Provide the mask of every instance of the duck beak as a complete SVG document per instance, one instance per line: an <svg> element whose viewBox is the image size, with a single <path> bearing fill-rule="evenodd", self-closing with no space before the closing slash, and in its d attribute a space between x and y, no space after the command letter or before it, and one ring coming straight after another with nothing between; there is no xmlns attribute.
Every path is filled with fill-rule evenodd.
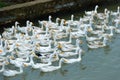
<svg viewBox="0 0 120 80"><path fill-rule="evenodd" d="M29 66L27 64L23 63L23 66L25 67Z"/></svg>
<svg viewBox="0 0 120 80"><path fill-rule="evenodd" d="M33 27L34 24L33 21L32 23L31 21Z"/></svg>
<svg viewBox="0 0 120 80"><path fill-rule="evenodd" d="M57 58L56 54L55 56L54 54L53 58Z"/></svg>
<svg viewBox="0 0 120 80"><path fill-rule="evenodd" d="M56 18L59 20L60 20L60 18Z"/></svg>
<svg viewBox="0 0 120 80"><path fill-rule="evenodd" d="M35 45L38 47L40 47L40 45L38 44Z"/></svg>
<svg viewBox="0 0 120 80"><path fill-rule="evenodd" d="M20 46L17 42L16 45L16 46Z"/></svg>
<svg viewBox="0 0 120 80"><path fill-rule="evenodd" d="M82 44L83 42L81 39L79 43Z"/></svg>
<svg viewBox="0 0 120 80"><path fill-rule="evenodd" d="M39 58L38 57L34 52L30 53L33 54L35 58Z"/></svg>
<svg viewBox="0 0 120 80"><path fill-rule="evenodd" d="M16 59L12 56L10 56L10 59Z"/></svg>
<svg viewBox="0 0 120 80"><path fill-rule="evenodd" d="M1 53L4 51L0 50L0 54Z"/></svg>
<svg viewBox="0 0 120 80"><path fill-rule="evenodd" d="M86 30L89 32L93 31L89 28Z"/></svg>
<svg viewBox="0 0 120 80"><path fill-rule="evenodd" d="M6 63L7 65L10 64L7 60Z"/></svg>
<svg viewBox="0 0 120 80"><path fill-rule="evenodd" d="M65 19L64 21L64 25L67 25L67 23Z"/></svg>
<svg viewBox="0 0 120 80"><path fill-rule="evenodd" d="M36 55L34 55L35 58L40 58Z"/></svg>
<svg viewBox="0 0 120 80"><path fill-rule="evenodd" d="M62 47L62 46L59 42L58 47L60 50Z"/></svg>
<svg viewBox="0 0 120 80"><path fill-rule="evenodd" d="M64 52L60 52L60 54L64 54Z"/></svg>
<svg viewBox="0 0 120 80"><path fill-rule="evenodd" d="M63 59L64 62L68 62L68 60L67 59Z"/></svg>

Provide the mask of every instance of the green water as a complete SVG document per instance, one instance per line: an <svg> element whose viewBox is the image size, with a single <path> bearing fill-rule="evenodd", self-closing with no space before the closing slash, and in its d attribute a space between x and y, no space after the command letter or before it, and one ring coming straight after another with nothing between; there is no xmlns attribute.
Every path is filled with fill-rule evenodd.
<svg viewBox="0 0 120 80"><path fill-rule="evenodd" d="M87 47L85 42L82 46L82 47L85 51L85 52L82 57L82 61L79 63L67 64L63 64L61 68L59 70L47 73L44 73L39 70L40 69L35 70L30 67L28 67L24 68L24 73L19 75L17 75L13 77L4 77L1 72L0 75L0 80L120 80L120 61L120 34L115 34L113 38L112 38L110 42L108 42L108 46L103 48L93 49L88 49L88 47ZM100 6L99 11L102 13L105 7L109 9L110 10L116 10L116 9L119 4L118 5L104 6ZM83 15L84 11L82 14L79 10L77 13L72 12L75 16L76 19L80 19L78 18ZM70 19L70 15L72 14L65 14L67 15L58 15L58 17L68 19Z"/></svg>

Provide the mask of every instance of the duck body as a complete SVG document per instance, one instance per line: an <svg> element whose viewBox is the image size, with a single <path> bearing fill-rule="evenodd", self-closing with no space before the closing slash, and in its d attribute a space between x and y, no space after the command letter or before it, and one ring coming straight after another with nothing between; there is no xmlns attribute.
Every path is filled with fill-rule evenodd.
<svg viewBox="0 0 120 80"><path fill-rule="evenodd" d="M62 57L67 57L74 56L78 54L79 48L78 49L77 47L75 52L59 52L59 56Z"/></svg>
<svg viewBox="0 0 120 80"><path fill-rule="evenodd" d="M65 63L69 64L70 63L80 62L81 60L81 56L82 50L79 50L78 57L79 58L73 59L69 59L63 58L64 62Z"/></svg>
<svg viewBox="0 0 120 80"><path fill-rule="evenodd" d="M23 69L22 66L18 68L20 68L20 71L12 70L5 70L3 71L3 75L7 77L14 76L18 74L19 74L23 73Z"/></svg>
<svg viewBox="0 0 120 80"><path fill-rule="evenodd" d="M53 65L49 66L45 66L40 68L41 71L44 72L49 72L57 70L61 68L61 66L63 59L61 58L59 62L59 65L57 66L51 66Z"/></svg>
<svg viewBox="0 0 120 80"><path fill-rule="evenodd" d="M7 70L3 72L3 75L8 77L11 76L15 76L18 72L15 70Z"/></svg>

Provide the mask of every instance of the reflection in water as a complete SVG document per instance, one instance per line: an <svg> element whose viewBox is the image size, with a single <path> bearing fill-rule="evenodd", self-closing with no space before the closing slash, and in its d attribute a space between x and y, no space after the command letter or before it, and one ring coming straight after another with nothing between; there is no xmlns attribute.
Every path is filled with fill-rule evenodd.
<svg viewBox="0 0 120 80"><path fill-rule="evenodd" d="M45 74L45 72L40 71L40 76L44 76Z"/></svg>
<svg viewBox="0 0 120 80"><path fill-rule="evenodd" d="M103 48L104 50L105 55L106 54L110 54L109 53L111 49L110 46L107 46Z"/></svg>
<svg viewBox="0 0 120 80"><path fill-rule="evenodd" d="M62 76L65 76L68 72L68 70L64 69L60 69L60 72Z"/></svg>
<svg viewBox="0 0 120 80"><path fill-rule="evenodd" d="M86 66L85 65L81 63L80 68L80 69L84 70L88 67Z"/></svg>

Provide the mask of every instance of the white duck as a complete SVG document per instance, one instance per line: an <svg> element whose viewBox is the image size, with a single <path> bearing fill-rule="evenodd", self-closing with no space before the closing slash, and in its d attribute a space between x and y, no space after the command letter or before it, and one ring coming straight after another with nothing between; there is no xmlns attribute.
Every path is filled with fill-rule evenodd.
<svg viewBox="0 0 120 80"><path fill-rule="evenodd" d="M61 57L68 57L73 56L78 54L80 48L76 48L75 52L61 52L60 50L59 55Z"/></svg>
<svg viewBox="0 0 120 80"><path fill-rule="evenodd" d="M85 14L89 16L95 13L96 15L97 13L98 5L96 5L94 11L85 11Z"/></svg>
<svg viewBox="0 0 120 80"><path fill-rule="evenodd" d="M112 26L109 26L110 33L102 33L101 36L106 37L112 37L114 35L113 30L116 28Z"/></svg>
<svg viewBox="0 0 120 80"><path fill-rule="evenodd" d="M68 44L61 44L57 47L61 47L59 48L63 51L69 51L76 50L76 48L79 48L79 44L83 42L82 41L78 39L76 39L76 45Z"/></svg>
<svg viewBox="0 0 120 80"><path fill-rule="evenodd" d="M66 29L66 25L65 27L64 22L66 20L62 19L61 18L60 26L57 26L60 28L56 31L59 32L60 32Z"/></svg>
<svg viewBox="0 0 120 80"><path fill-rule="evenodd" d="M88 36L86 32L85 36L87 41L93 41L102 39L102 36L94 37L93 36L89 37Z"/></svg>
<svg viewBox="0 0 120 80"><path fill-rule="evenodd" d="M1 63L2 67L0 70L0 72L3 72L5 69L5 65L8 65L10 63L4 59L5 60Z"/></svg>
<svg viewBox="0 0 120 80"><path fill-rule="evenodd" d="M82 49L80 49L78 53L78 58L74 59L69 59L63 58L64 63L71 63L80 62L82 60L81 57Z"/></svg>
<svg viewBox="0 0 120 80"><path fill-rule="evenodd" d="M57 66L51 66L53 65L49 66L45 66L40 68L41 71L44 72L51 72L57 70L61 68L63 59L61 58L59 61L59 65Z"/></svg>
<svg viewBox="0 0 120 80"><path fill-rule="evenodd" d="M56 22L52 22L51 17L52 16L49 16L50 18L47 24L48 24L49 28L52 29L58 29L59 22L60 18L56 18Z"/></svg>
<svg viewBox="0 0 120 80"><path fill-rule="evenodd" d="M19 68L20 70L19 71L15 70L8 70L4 69L3 74L3 75L7 77L11 76L15 76L15 75L23 73L23 65L20 65Z"/></svg>
<svg viewBox="0 0 120 80"><path fill-rule="evenodd" d="M53 50L53 48L51 48L52 40L51 41L50 39L49 44L47 47L39 46L38 49L40 52L52 52Z"/></svg>
<svg viewBox="0 0 120 80"><path fill-rule="evenodd" d="M32 64L31 65L33 69L37 69L41 67L48 66L52 64L51 60L53 56L54 55L50 55L49 59L47 63L34 63L33 58L33 56L31 60L33 60L31 62Z"/></svg>
<svg viewBox="0 0 120 80"><path fill-rule="evenodd" d="M111 10L111 15L115 16L119 15L120 11L120 7L118 6L117 8L117 12L112 12Z"/></svg>
<svg viewBox="0 0 120 80"><path fill-rule="evenodd" d="M59 60L59 58L57 48L54 48L54 52L52 54L46 55L46 57L41 58L41 62L46 63L47 61L47 64L50 60L50 57L52 57L51 60L51 62L54 62Z"/></svg>
<svg viewBox="0 0 120 80"><path fill-rule="evenodd" d="M75 21L74 19L74 15L72 13L71 18L71 20L67 20L66 23L66 24L70 24L68 25L75 27L73 26L78 26L76 25L80 22L79 21Z"/></svg>
<svg viewBox="0 0 120 80"><path fill-rule="evenodd" d="M6 55L6 49L4 47L2 43L0 45L0 56L2 56Z"/></svg>
<svg viewBox="0 0 120 80"><path fill-rule="evenodd" d="M30 60L29 58L29 62L23 62L24 65L31 66L33 63L33 57L39 58L38 57L38 55L37 57L33 51L29 56Z"/></svg>
<svg viewBox="0 0 120 80"><path fill-rule="evenodd" d="M69 35L69 40L67 41L57 41L58 43L63 44L71 44L72 42L72 34Z"/></svg>
<svg viewBox="0 0 120 80"><path fill-rule="evenodd" d="M23 63L21 61L17 61L15 58L14 61L12 56L8 59L10 59L10 64L12 64L17 67L21 66L19 65Z"/></svg>
<svg viewBox="0 0 120 80"><path fill-rule="evenodd" d="M100 41L96 41L90 42L87 44L89 48L93 48L92 49L101 47L105 47L108 39L106 35L105 37L104 37L102 42Z"/></svg>
<svg viewBox="0 0 120 80"><path fill-rule="evenodd" d="M48 39L41 39L38 43L42 46L48 46L50 43L50 38L46 38Z"/></svg>
<svg viewBox="0 0 120 80"><path fill-rule="evenodd" d="M25 53L24 56L19 57L18 55L18 58L15 58L16 61L25 62L29 61L29 54Z"/></svg>

